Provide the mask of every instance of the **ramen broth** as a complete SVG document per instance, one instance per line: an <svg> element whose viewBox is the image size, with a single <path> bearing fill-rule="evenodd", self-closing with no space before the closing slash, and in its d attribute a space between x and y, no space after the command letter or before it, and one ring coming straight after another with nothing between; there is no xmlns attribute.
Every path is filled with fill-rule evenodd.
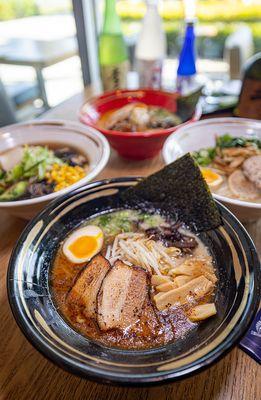
<svg viewBox="0 0 261 400"><path fill-rule="evenodd" d="M175 126L181 123L182 121L178 115L165 108L146 104L139 102L133 102L117 109L113 109L106 112L101 115L98 121L98 127L105 129L124 132L140 132L149 131L149 132L160 129L167 129Z"/></svg>
<svg viewBox="0 0 261 400"><path fill-rule="evenodd" d="M221 136L217 136L215 146L208 148L203 148L193 153L193 156L200 166L203 175L213 193L229 198L256 203L261 203L261 142L259 138L255 137L233 137L227 134Z"/></svg>
<svg viewBox="0 0 261 400"><path fill-rule="evenodd" d="M106 214L87 220L77 232L83 232L84 227L95 233L94 228L101 230L103 235L103 243L98 256L96 254L89 263L74 263L65 255L66 239L60 246L55 257L50 280L54 300L59 311L72 327L86 337L107 346L129 349L142 349L157 347L172 342L185 336L198 325L197 319L191 317L190 311L193 307L213 302L216 278L212 259L206 246L197 237L182 226L166 220L159 215L152 215L132 210L123 210ZM105 292L104 283L110 272L116 268L118 262L119 272L122 267L124 273L130 269L135 269L138 278L142 279L146 274L146 283L142 286L147 292L143 295L145 299L134 323L127 326L123 323L124 328L101 329L100 316L103 310L99 308L101 299L101 291ZM92 262L101 256L104 262L110 264L109 270L101 282L95 303L95 314L91 318L86 315L86 309L72 294ZM165 307L160 298L166 297L169 292L159 291L161 280L167 282L171 287L182 288L182 276L185 284L189 281L200 279L200 273L196 272L195 266L208 272L205 279L211 287L202 297L194 296L193 292L189 292L185 302L175 302L171 307ZM133 245L143 247L148 245L148 254L142 255L138 263L140 254L131 255L131 250ZM153 268L153 253L158 262L158 274ZM176 267L180 269L178 274L173 273ZM156 253L157 245L162 255ZM85 295L90 297L85 285ZM126 310L122 309L120 313L127 314ZM180 286L176 286L175 280L179 281ZM168 261L164 262L164 257L169 257ZM140 284L137 280L136 286ZM86 281L84 285L90 283Z"/></svg>
<svg viewBox="0 0 261 400"><path fill-rule="evenodd" d="M219 187L215 188L211 188L212 193L218 194L218 195L231 198L233 199L237 199L254 203L261 203L261 192L260 190L260 195L255 198L255 199L247 197L248 196L242 197L236 196L232 191L229 186L227 177L225 176L221 177L223 178L222 184Z"/></svg>

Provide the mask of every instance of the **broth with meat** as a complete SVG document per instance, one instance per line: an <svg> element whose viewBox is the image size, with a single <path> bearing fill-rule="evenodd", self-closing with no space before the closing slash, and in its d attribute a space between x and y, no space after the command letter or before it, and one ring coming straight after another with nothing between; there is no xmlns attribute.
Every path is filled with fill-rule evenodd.
<svg viewBox="0 0 261 400"><path fill-rule="evenodd" d="M188 332L195 328L199 322L216 314L214 299L215 286L217 281L212 258L204 244L180 223L174 223L157 214L152 215L134 210L122 210L104 214L88 220L78 228L71 232L60 246L55 257L50 280L54 300L60 312L73 328L88 338L99 342L104 345L128 349L137 349L157 347L184 337Z"/></svg>
<svg viewBox="0 0 261 400"><path fill-rule="evenodd" d="M117 109L111 110L103 114L98 121L98 125L100 128L104 128L108 130L112 130L124 132L138 132L151 131L161 129L167 129L175 126L181 123L182 121L178 115L164 108L155 106L150 106L140 102L134 102Z"/></svg>
<svg viewBox="0 0 261 400"><path fill-rule="evenodd" d="M216 143L215 147L200 150L192 154L200 166L203 175L209 185L212 192L223 196L250 202L261 203L261 141L257 138L233 137L227 134L216 138Z"/></svg>

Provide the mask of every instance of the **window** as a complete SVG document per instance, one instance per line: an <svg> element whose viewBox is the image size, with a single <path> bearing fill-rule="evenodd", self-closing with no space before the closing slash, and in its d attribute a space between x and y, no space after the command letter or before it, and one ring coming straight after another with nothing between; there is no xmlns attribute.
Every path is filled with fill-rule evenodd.
<svg viewBox="0 0 261 400"><path fill-rule="evenodd" d="M223 77L228 70L228 51L231 46L241 46L241 59L242 63L253 54L261 51L261 27L259 22L261 18L260 0L198 0L196 4L196 12L198 20L196 24L198 62L198 70L215 78ZM159 0L159 10L162 17L167 39L167 55L168 59L173 61L168 62L164 70L167 75L173 74L177 66L176 60L182 44L184 29L184 13L182 0ZM117 9L122 21L122 27L129 49L130 60L133 66L134 52L134 48L141 25L141 22L146 10L146 2L142 0L117 0ZM103 0L99 0L95 2L98 19L98 27L100 30L104 3ZM170 76L165 78L166 81L170 80Z"/></svg>
<svg viewBox="0 0 261 400"><path fill-rule="evenodd" d="M1 0L0 7L0 78L16 113L17 120L29 118L36 116L43 111L63 101L83 89L80 62L77 46L75 22L73 16L71 0Z"/></svg>

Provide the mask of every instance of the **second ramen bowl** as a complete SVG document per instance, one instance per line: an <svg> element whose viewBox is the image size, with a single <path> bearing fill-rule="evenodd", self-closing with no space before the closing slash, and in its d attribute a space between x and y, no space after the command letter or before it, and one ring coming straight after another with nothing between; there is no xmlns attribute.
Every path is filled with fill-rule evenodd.
<svg viewBox="0 0 261 400"><path fill-rule="evenodd" d="M228 134L233 137L258 138L261 140L261 121L242 118L227 117L225 118L219 118L209 119L197 122L192 125L183 127L177 130L174 135L170 135L166 141L163 148L163 158L166 164L169 164L188 152L198 151L203 148L207 148L215 146L216 137L222 136ZM213 192L213 197L224 204L227 207L243 222L254 220L261 218L261 203L246 201L214 193Z"/></svg>
<svg viewBox="0 0 261 400"><path fill-rule="evenodd" d="M197 121L201 115L201 106L192 99L186 98L179 103L180 94L145 88L136 90L119 90L112 92L107 92L101 95L88 100L81 108L79 114L81 122L98 130L107 138L111 146L124 158L140 160L151 158L157 155L162 148L165 140L171 133L175 132L178 127L190 122ZM126 105L135 102L141 102L151 106L155 106L164 108L171 112L181 114L183 123L179 125L166 129L159 128L152 131L138 132L124 132L102 128L99 125L99 120L102 115L110 111L118 109Z"/></svg>

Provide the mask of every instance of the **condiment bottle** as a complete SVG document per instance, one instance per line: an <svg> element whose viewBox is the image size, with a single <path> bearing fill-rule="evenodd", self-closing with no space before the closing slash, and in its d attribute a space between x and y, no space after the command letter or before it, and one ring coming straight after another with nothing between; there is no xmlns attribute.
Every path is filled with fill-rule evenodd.
<svg viewBox="0 0 261 400"><path fill-rule="evenodd" d="M151 87L156 89L161 87L162 64L166 54L166 39L162 24L161 18L158 12L157 0L147 0L147 9L135 50L135 55L140 87Z"/></svg>
<svg viewBox="0 0 261 400"><path fill-rule="evenodd" d="M120 19L116 11L116 4L115 0L106 0L105 7L105 14L103 28L99 40L99 57L101 76L104 91L115 90L119 88L125 88L127 84L127 75L129 68L127 49L121 29Z"/></svg>

